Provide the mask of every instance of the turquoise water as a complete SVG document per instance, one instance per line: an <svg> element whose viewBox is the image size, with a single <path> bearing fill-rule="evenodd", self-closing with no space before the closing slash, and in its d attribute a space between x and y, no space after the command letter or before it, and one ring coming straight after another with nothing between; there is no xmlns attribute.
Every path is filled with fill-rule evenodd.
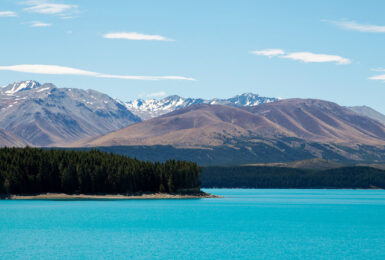
<svg viewBox="0 0 385 260"><path fill-rule="evenodd" d="M371 190L367 191L351 190L206 190L214 194L226 196L220 199L170 200L86 201L0 201L0 259L6 259L247 259L385 259L385 191Z"/></svg>

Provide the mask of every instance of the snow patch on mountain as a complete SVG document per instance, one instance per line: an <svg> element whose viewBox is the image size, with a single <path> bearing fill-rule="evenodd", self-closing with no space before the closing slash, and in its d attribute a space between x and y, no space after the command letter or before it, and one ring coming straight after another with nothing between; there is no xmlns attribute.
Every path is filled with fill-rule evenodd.
<svg viewBox="0 0 385 260"><path fill-rule="evenodd" d="M144 100L142 99L138 99L131 101L125 102L123 103L130 111L144 120L156 117L173 111L179 109L187 107L192 105L199 104L214 104L236 106L255 106L260 104L278 101L278 98L262 97L256 94L250 93L245 93L233 97L228 99L214 99L208 100L197 98L198 99L190 98L185 98L175 95L164 98L159 100L155 99Z"/></svg>
<svg viewBox="0 0 385 260"><path fill-rule="evenodd" d="M7 86L3 87L2 88L2 92L8 95L13 95L17 93L22 91L29 90L33 89L38 88L41 86L38 82L31 80L26 81L16 82Z"/></svg>
<svg viewBox="0 0 385 260"><path fill-rule="evenodd" d="M35 81L23 81L14 83L0 89L0 129L4 129L18 136L33 146L47 146L67 144L88 137L92 137L114 131L142 120L133 114L123 105L105 94L92 90L58 88L52 84L40 84Z"/></svg>

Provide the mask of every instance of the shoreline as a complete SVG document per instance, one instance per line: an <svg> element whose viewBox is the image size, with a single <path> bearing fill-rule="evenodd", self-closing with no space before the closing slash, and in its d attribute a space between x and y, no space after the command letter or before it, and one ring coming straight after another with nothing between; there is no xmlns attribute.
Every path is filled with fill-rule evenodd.
<svg viewBox="0 0 385 260"><path fill-rule="evenodd" d="M127 195L119 194L75 194L55 193L51 193L28 195L19 195L11 194L0 198L3 200L83 200L81 199L88 200L120 200L143 199L190 199L213 198L220 198L220 196L213 195L208 193L200 192L202 193L183 194L155 193L148 193Z"/></svg>

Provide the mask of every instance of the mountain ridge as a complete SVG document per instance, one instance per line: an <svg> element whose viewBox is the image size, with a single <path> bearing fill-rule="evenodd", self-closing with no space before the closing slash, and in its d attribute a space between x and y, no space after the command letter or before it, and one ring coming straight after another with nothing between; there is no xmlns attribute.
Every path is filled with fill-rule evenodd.
<svg viewBox="0 0 385 260"><path fill-rule="evenodd" d="M352 107L348 107L348 108L357 113L361 115L369 117L378 121L385 125L385 115L372 108L368 106L350 106Z"/></svg>
<svg viewBox="0 0 385 260"><path fill-rule="evenodd" d="M50 146L63 145L86 137L100 135L112 131L117 130L130 124L141 121L141 119L135 116L122 105L110 97L94 90L85 90L70 88L58 88L54 85L49 83L41 84L35 81L23 81L10 84L0 89L0 129L4 129L21 138L33 146Z"/></svg>
<svg viewBox="0 0 385 260"><path fill-rule="evenodd" d="M94 139L89 142L81 142L77 145L94 146L135 145L168 145L192 147L213 146L236 143L238 139L247 140L251 142L262 142L266 140L277 140L283 138L296 138L310 142L350 144L385 145L385 126L375 120L360 115L348 109L331 102L312 99L289 99L250 107L236 107L220 105L200 104L191 106L174 111L156 118L144 121Z"/></svg>
<svg viewBox="0 0 385 260"><path fill-rule="evenodd" d="M194 105L203 104L208 104L227 105L239 107L244 106L253 106L258 105L263 103L274 102L278 100L277 98L265 97L259 96L258 94L248 93L243 93L230 98L224 99L212 98L214 99L190 98L184 98L180 96L176 95L172 95L159 100L155 99L143 100L145 99L137 99L133 101L123 102L128 109L135 114L145 120L163 115L176 110Z"/></svg>
<svg viewBox="0 0 385 260"><path fill-rule="evenodd" d="M283 138L297 138L301 143L312 142L347 144L352 143L356 144L381 145L384 138L383 124L379 122L382 114L368 107L343 107L331 102L313 99L290 99L284 100L264 97L251 93L244 93L228 99L203 99L185 98L175 95L159 100L142 101L144 107L148 106L153 113L159 113L157 117L147 119L148 123L136 125L143 120L129 110L126 103L94 90L85 90L73 88L59 88L50 83L41 84L37 81L29 80L13 83L0 88L0 129L3 133L0 145L15 146L52 146L95 145L108 134L116 135L116 131L124 132L124 128L131 125L133 130L126 134L127 138L123 141L116 137L109 145L171 145L179 147L205 147L220 146L239 147L239 142L247 146L247 142L261 142L272 145Z"/></svg>
<svg viewBox="0 0 385 260"><path fill-rule="evenodd" d="M264 116L274 122L279 123L285 129L294 133L296 137L308 140L325 143L329 142L344 143L365 143L374 145L378 143L382 143L385 139L385 126L376 120L360 115L349 109L341 106L333 102L316 99L286 99L280 101L275 104L263 104L259 106L249 107L243 107L244 110Z"/></svg>
<svg viewBox="0 0 385 260"><path fill-rule="evenodd" d="M132 125L132 128L124 128L106 135L87 142L79 142L74 145L97 146L122 145L159 145L194 146L202 146L221 145L222 142L218 136L223 135L223 137L230 136L238 136L247 135L249 130L257 127L261 133L270 136L278 126L259 115L255 115L236 107L220 105L199 104L192 106L186 107L152 119L146 120L141 123ZM111 140L105 142L104 140Z"/></svg>

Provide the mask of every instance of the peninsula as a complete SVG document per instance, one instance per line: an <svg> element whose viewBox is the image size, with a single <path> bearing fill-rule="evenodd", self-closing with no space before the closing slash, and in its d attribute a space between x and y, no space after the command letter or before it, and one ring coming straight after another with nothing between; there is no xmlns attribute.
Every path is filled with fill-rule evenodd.
<svg viewBox="0 0 385 260"><path fill-rule="evenodd" d="M119 155L100 152L96 150L86 151L77 151L27 148L0 148L0 193L2 198L7 199L176 199L199 198L211 198L215 196L200 191L200 167L195 163L191 162L170 160L163 163L145 162Z"/></svg>

